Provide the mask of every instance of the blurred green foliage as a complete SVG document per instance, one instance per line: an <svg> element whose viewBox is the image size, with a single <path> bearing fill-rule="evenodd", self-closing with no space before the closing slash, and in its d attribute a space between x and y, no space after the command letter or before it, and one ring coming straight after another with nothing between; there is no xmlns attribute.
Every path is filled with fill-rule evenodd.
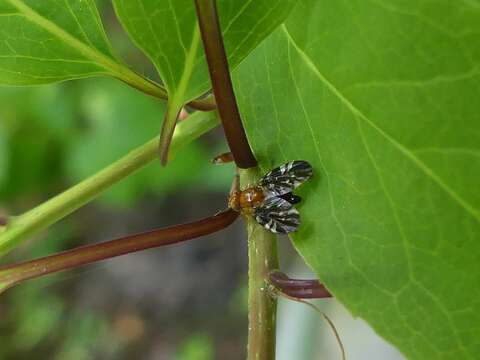
<svg viewBox="0 0 480 360"><path fill-rule="evenodd" d="M60 149L67 143L66 135L69 129L73 129L74 109L70 91L62 91L63 85L31 88L0 88L0 137L2 145L0 168L1 180L0 197L3 201L44 190L48 184L53 184L55 177L58 177L58 172Z"/></svg>
<svg viewBox="0 0 480 360"><path fill-rule="evenodd" d="M95 351L102 350L102 352L108 352L107 345L112 340L108 334L109 326L98 314L87 313L77 310L74 314L70 314L70 318L66 328L66 332L67 336L63 342L62 346L57 352L54 358L56 360L84 360L94 358ZM92 338L96 339L93 346L92 345ZM101 348L99 345L103 345Z"/></svg>
<svg viewBox="0 0 480 360"><path fill-rule="evenodd" d="M185 340L185 341L180 347L176 360L209 360L214 359L214 350L213 341L211 337L206 334L200 333L196 334L193 334Z"/></svg>
<svg viewBox="0 0 480 360"><path fill-rule="evenodd" d="M33 88L0 88L0 200L7 201L41 193L49 189L48 195L53 195L60 183L67 187L89 176L158 134L164 110L164 104L116 81L109 79L95 79ZM149 193L163 196L176 190L198 186L214 191L223 191L228 188L232 173L231 167L209 167L209 160L216 153L204 143L198 141L181 150L166 169L155 162L111 188L100 200L108 204L118 206L131 206L143 196Z"/></svg>
<svg viewBox="0 0 480 360"><path fill-rule="evenodd" d="M0 209L13 214L26 211L106 166L131 150L158 135L164 110L163 102L144 95L115 80L99 78L39 87L21 88L0 88ZM82 313L70 309L64 294L59 290L44 287L65 275L60 274L23 285L4 294L0 303L0 359L28 359L40 349L46 349L41 358L76 360L96 358L99 353L108 358L121 350L106 315L92 312ZM228 192L233 173L232 166L212 166L209 159L226 149L222 136L209 136L207 140L200 140L181 150L166 168L162 168L159 162L154 162L116 185L99 198L97 203L113 210L130 207L150 196L154 202L178 191L190 193L198 191ZM48 241L35 241L28 245L28 257L43 256L72 246L76 233L75 217L60 222L48 230ZM212 359L213 346L208 337L195 335L183 344L179 353L181 359Z"/></svg>
<svg viewBox="0 0 480 360"><path fill-rule="evenodd" d="M136 147L158 135L164 114L164 102L145 95L114 79L95 78L34 87L0 87L0 211L15 215L28 210L100 170ZM40 359L71 360L119 358L124 355L126 346L116 332L112 314L72 306L72 299L69 293L73 284L62 285L59 280L73 276L70 272L53 275L24 284L3 294L0 300L0 359ZM227 192L233 175L233 165L211 166L210 158L228 149L222 137L214 134L195 142L180 150L166 168L162 168L158 160L112 187L95 202L112 211L133 207L147 198L157 202L174 193ZM10 256L8 262L50 254L79 244L78 221L74 215L49 228L46 241L33 241ZM195 333L185 335L185 341L178 346L178 359L212 359L214 351L213 339L207 335ZM152 67L114 23L106 26L117 50L142 73L150 71ZM101 0L100 4L108 10L111 6L109 2Z"/></svg>
<svg viewBox="0 0 480 360"><path fill-rule="evenodd" d="M72 275L61 273L24 284L6 293L2 298L1 306L2 320L0 324L0 359L26 359L38 354L39 359L81 360L93 358L96 353L106 354L115 350L116 341L115 334L109 331L110 326L106 319L104 314L79 308L72 308L68 306L69 296L54 285L64 278ZM54 229L49 232L49 241L37 242L33 247L34 253L57 251L72 233L70 227L60 226L61 230Z"/></svg>

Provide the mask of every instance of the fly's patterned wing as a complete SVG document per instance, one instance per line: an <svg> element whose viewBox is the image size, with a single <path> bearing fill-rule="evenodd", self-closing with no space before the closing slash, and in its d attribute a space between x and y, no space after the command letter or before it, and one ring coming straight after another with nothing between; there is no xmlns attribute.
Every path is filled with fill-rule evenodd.
<svg viewBox="0 0 480 360"><path fill-rule="evenodd" d="M294 205L300 203L302 199L301 197L290 192L291 193L287 193L280 196L279 197L287 201L291 204Z"/></svg>
<svg viewBox="0 0 480 360"><path fill-rule="evenodd" d="M265 191L267 198L281 195L289 193L301 184L309 179L313 174L313 170L310 164L306 161L300 160L295 160L282 165L270 171L259 181L259 184Z"/></svg>
<svg viewBox="0 0 480 360"><path fill-rule="evenodd" d="M279 197L272 197L265 200L263 204L255 209L254 216L256 221L267 229L274 233L280 233L284 234L296 231L300 223L300 219L299 212L295 209L291 203Z"/></svg>

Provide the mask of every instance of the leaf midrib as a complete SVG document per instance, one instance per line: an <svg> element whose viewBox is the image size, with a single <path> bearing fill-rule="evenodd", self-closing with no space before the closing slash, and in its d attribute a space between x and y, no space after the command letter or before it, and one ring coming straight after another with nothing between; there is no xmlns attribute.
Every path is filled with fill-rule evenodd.
<svg viewBox="0 0 480 360"><path fill-rule="evenodd" d="M471 215L480 223L480 214L469 202L464 199L445 183L442 178L417 157L411 151L372 121L356 107L330 82L323 75L319 70L311 58L297 44L289 32L285 24L282 24L281 27L287 38L307 66L318 77L320 81L324 83L331 92L339 98L352 113L372 128L395 147L401 153L422 171L428 177L435 183L445 192L458 204Z"/></svg>
<svg viewBox="0 0 480 360"><path fill-rule="evenodd" d="M193 71L196 56L200 42L200 37L198 25L199 24L195 23L193 31L192 40L189 48L186 54L184 66L178 85L175 92L175 98L180 95L185 103L184 95L187 91L188 84Z"/></svg>

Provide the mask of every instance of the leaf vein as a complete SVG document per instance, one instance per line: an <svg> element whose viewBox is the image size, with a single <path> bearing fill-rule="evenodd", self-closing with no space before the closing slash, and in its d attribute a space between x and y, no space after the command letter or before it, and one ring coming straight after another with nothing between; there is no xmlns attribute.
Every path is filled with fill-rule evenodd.
<svg viewBox="0 0 480 360"><path fill-rule="evenodd" d="M291 36L285 25L281 26L287 38L296 50L301 58L305 63L319 79L322 82L328 87L333 94L337 96L352 113L357 116L376 131L389 142L402 154L435 183L459 205L479 222L480 222L480 212L472 206L469 202L464 199L445 183L442 178L417 157L407 148L382 129L368 118L357 108L331 83L324 77L309 56L301 49L299 47Z"/></svg>

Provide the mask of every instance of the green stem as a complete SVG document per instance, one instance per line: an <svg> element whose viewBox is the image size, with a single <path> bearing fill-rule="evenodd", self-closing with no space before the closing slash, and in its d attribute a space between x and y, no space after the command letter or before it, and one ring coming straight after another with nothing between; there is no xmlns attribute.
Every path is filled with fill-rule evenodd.
<svg viewBox="0 0 480 360"><path fill-rule="evenodd" d="M153 160L157 158L158 140L155 138L132 151L125 156L94 175L33 209L19 216L10 218L6 227L0 234L0 256L4 255L29 237L55 223L95 198L112 185L138 170ZM175 153L180 147L193 140L217 125L216 113L206 112L196 112L177 126L172 142L171 154Z"/></svg>
<svg viewBox="0 0 480 360"><path fill-rule="evenodd" d="M249 320L248 343L248 360L271 360L275 359L276 312L277 303L276 298L271 296L269 290L268 276L271 271L278 268L278 258L277 253L276 238L271 232L267 231L255 221L252 217L247 217L249 269L249 299L248 304ZM248 169L240 172L240 181L243 186L256 183L259 175L257 169Z"/></svg>

